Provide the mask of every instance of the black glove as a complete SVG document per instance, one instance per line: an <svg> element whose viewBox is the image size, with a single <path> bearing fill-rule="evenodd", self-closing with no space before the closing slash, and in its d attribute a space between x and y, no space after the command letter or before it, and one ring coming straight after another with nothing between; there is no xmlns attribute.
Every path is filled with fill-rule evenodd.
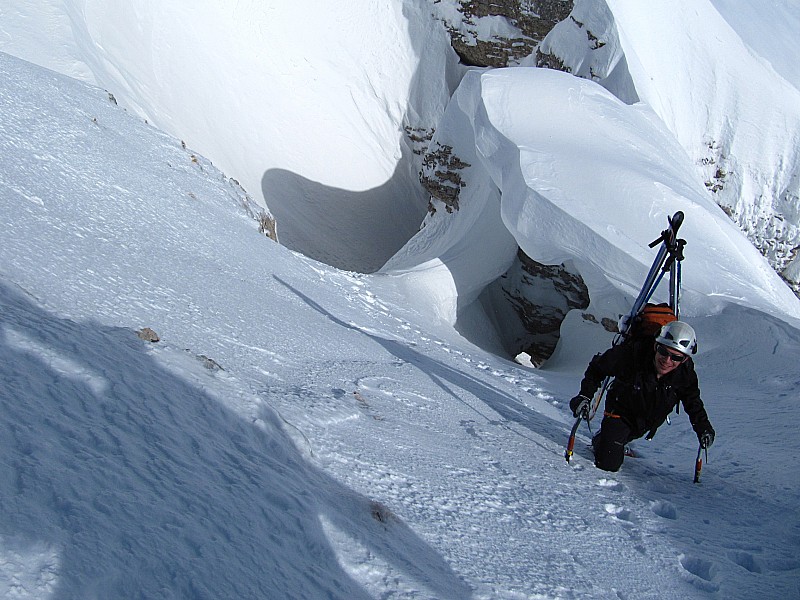
<svg viewBox="0 0 800 600"><path fill-rule="evenodd" d="M570 400L569 405L574 417L588 418L590 403L590 399L582 395L577 395Z"/></svg>
<svg viewBox="0 0 800 600"><path fill-rule="evenodd" d="M698 438L701 448L707 449L713 444L715 437L715 432L710 426L699 435L698 434Z"/></svg>

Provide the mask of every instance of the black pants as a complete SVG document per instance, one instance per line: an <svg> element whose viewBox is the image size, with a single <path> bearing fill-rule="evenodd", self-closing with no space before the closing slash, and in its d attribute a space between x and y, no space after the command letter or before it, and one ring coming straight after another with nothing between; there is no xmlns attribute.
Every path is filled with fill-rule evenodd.
<svg viewBox="0 0 800 600"><path fill-rule="evenodd" d="M624 461L624 450L625 444L631 441L631 429L622 418L605 416L601 424L600 432L593 438L592 443L595 455L595 466L600 469L613 472L618 471Z"/></svg>

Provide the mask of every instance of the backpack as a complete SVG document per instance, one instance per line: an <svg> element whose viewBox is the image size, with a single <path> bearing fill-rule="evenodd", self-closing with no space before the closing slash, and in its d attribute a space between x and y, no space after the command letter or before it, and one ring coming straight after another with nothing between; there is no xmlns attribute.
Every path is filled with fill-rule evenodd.
<svg viewBox="0 0 800 600"><path fill-rule="evenodd" d="M651 303L647 303L637 316L633 320L628 330L625 334L625 341L634 340L640 340L646 338L655 338L659 333L662 327L668 323L678 319L671 307L666 303L655 304Z"/></svg>

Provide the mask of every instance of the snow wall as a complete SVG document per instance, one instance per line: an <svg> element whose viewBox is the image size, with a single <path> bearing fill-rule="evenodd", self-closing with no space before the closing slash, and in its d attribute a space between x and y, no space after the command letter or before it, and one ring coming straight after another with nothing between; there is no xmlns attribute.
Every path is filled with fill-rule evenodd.
<svg viewBox="0 0 800 600"><path fill-rule="evenodd" d="M558 57L563 67L575 75L598 82L626 103L645 102L685 150L704 185L775 269L796 285L800 284L800 89L800 72L797 67L796 33L800 23L800 6L783 0L752 5L728 0L658 0L644 3L630 0L577 0L570 18L558 23L538 49L544 54Z"/></svg>
<svg viewBox="0 0 800 600"><path fill-rule="evenodd" d="M683 275L682 311L689 317L716 314L729 302L765 311L796 324L800 316L800 302L761 255L713 200L698 174L695 164L657 114L646 103L626 104L598 84L558 71L545 69L513 68L469 72L457 89L433 142L450 147L463 164L459 208L451 214L441 209L430 217L421 231L381 270L406 287L421 308L452 324L476 300L486 285L504 273L514 258L517 246L533 259L544 264L568 264L584 278L592 302L586 312L614 319L628 310L656 253L648 246L668 224L667 218L680 209L686 217L679 236L687 241Z"/></svg>
<svg viewBox="0 0 800 600"><path fill-rule="evenodd" d="M280 243L340 268L364 271L376 270L418 230L428 199L418 181L420 148L435 127L462 73L444 27L434 19L426 0L404 0L397 2L252 1L199 3L189 1L47 0L0 9L3 23L0 50L111 91L121 105L181 140L233 177L277 218Z"/></svg>

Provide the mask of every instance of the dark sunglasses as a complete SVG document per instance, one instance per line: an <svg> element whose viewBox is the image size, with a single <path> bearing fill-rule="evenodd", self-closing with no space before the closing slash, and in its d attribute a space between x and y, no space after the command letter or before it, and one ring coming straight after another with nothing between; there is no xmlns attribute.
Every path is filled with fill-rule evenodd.
<svg viewBox="0 0 800 600"><path fill-rule="evenodd" d="M688 357L683 354L678 354L670 352L665 346L658 344L656 346L656 350L662 357L668 357L672 361L676 363L681 363Z"/></svg>

